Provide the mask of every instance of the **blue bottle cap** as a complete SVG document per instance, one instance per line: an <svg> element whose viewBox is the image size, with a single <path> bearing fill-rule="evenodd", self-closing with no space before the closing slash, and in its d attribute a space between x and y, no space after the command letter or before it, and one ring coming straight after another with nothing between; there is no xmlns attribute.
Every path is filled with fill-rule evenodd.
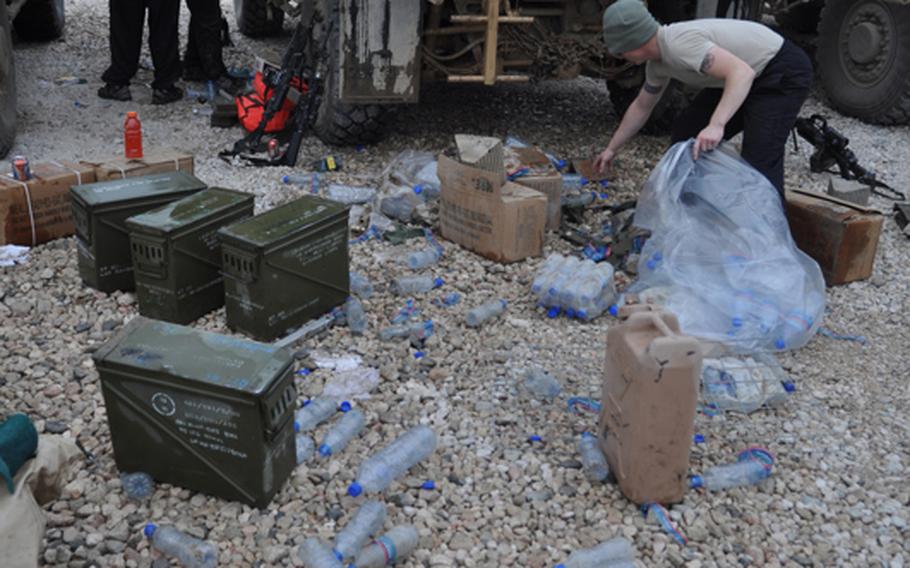
<svg viewBox="0 0 910 568"><path fill-rule="evenodd" d="M599 184L603 187L608 187L609 185L609 180L605 179L603 179L599 181Z"/></svg>
<svg viewBox="0 0 910 568"><path fill-rule="evenodd" d="M775 342L775 348L779 350L783 350L786 346L786 342L782 339L777 339Z"/></svg>
<svg viewBox="0 0 910 568"><path fill-rule="evenodd" d="M782 382L782 385L786 392L790 393L795 391L796 389L795 384L792 382Z"/></svg>
<svg viewBox="0 0 910 568"><path fill-rule="evenodd" d="M334 555L338 560L338 561L342 561L343 559L343 555L338 550L333 548L332 551Z"/></svg>
<svg viewBox="0 0 910 568"><path fill-rule="evenodd" d="M322 457L326 457L331 456L332 452L331 448L327 445L325 444L321 444L318 449L319 453Z"/></svg>
<svg viewBox="0 0 910 568"><path fill-rule="evenodd" d="M295 420L293 423L294 432L297 433L301 432L300 431L300 426L299 422Z"/></svg>
<svg viewBox="0 0 910 568"><path fill-rule="evenodd" d="M303 402L303 407L305 407L311 403L313 401L310 399L308 399Z"/></svg>
<svg viewBox="0 0 910 568"><path fill-rule="evenodd" d="M352 404L348 401L343 401L339 406L340 411L345 413L351 410L352 406Z"/></svg>
<svg viewBox="0 0 910 568"><path fill-rule="evenodd" d="M288 184L289 184L290 180L289 176L287 175L286 175L281 178L283 183Z"/></svg>
<svg viewBox="0 0 910 568"><path fill-rule="evenodd" d="M440 287L444 284L444 280L441 278L436 278L434 281L434 288L436 288Z"/></svg>
<svg viewBox="0 0 910 568"><path fill-rule="evenodd" d="M743 322L742 318L736 317L735 316L732 320L732 326L736 328L742 327L743 323Z"/></svg>
<svg viewBox="0 0 910 568"><path fill-rule="evenodd" d="M547 313L547 317L553 319L551 318L556 318L559 314L561 310L557 307L552 307L548 309Z"/></svg>
<svg viewBox="0 0 910 568"><path fill-rule="evenodd" d="M157 529L157 525L151 522L146 524L143 530L144 535L149 538L153 536Z"/></svg>
<svg viewBox="0 0 910 568"><path fill-rule="evenodd" d="M308 376L312 372L311 369L307 368L303 368L299 370L298 373L304 376Z"/></svg>
<svg viewBox="0 0 910 568"><path fill-rule="evenodd" d="M609 199L608 198L609 196L607 192L602 192L599 194L599 198L603 200Z"/></svg>
<svg viewBox="0 0 910 568"><path fill-rule="evenodd" d="M348 489L348 495L352 497L357 497L361 495L363 491L362 487L359 483L355 481L355 482L351 483Z"/></svg>
<svg viewBox="0 0 910 568"><path fill-rule="evenodd" d="M608 309L609 312L612 316L616 317L618 313L619 308L617 304L612 304Z"/></svg>
<svg viewBox="0 0 910 568"><path fill-rule="evenodd" d="M690 476L690 488L695 489L701 488L704 486L704 482L702 476L698 475Z"/></svg>
<svg viewBox="0 0 910 568"><path fill-rule="evenodd" d="M585 310L578 310L575 315L576 317L580 319L585 320L588 318L587 313Z"/></svg>
<svg viewBox="0 0 910 568"><path fill-rule="evenodd" d="M427 480L421 485L421 489L426 490L433 490L436 488L435 483L433 480Z"/></svg>
<svg viewBox="0 0 910 568"><path fill-rule="evenodd" d="M659 250L652 255L652 257L655 261L659 261L662 260L663 257L661 252Z"/></svg>
<svg viewBox="0 0 910 568"><path fill-rule="evenodd" d="M419 195L423 192L423 188L421 184L417 184L419 185L415 185L413 188L414 193Z"/></svg>
<svg viewBox="0 0 910 568"><path fill-rule="evenodd" d="M421 351L416 351L413 356L414 356L415 359L419 359L423 357L424 357L425 353Z"/></svg>
<svg viewBox="0 0 910 568"><path fill-rule="evenodd" d="M574 318L576 314L575 310L572 308L567 308L565 311L565 315L569 318Z"/></svg>
<svg viewBox="0 0 910 568"><path fill-rule="evenodd" d="M581 434L581 437L584 439L590 438L594 438L593 434L592 434L589 432L586 431Z"/></svg>
<svg viewBox="0 0 910 568"><path fill-rule="evenodd" d="M530 435L528 439L529 442L542 442L542 440L541 436L537 435Z"/></svg>
<svg viewBox="0 0 910 568"><path fill-rule="evenodd" d="M698 444L703 443L705 442L705 438L704 435L700 434L695 434L693 438L694 443Z"/></svg>
<svg viewBox="0 0 910 568"><path fill-rule="evenodd" d="M560 170L564 168L567 164L567 161L564 159L557 159L556 164L557 169Z"/></svg>
<svg viewBox="0 0 910 568"><path fill-rule="evenodd" d="M657 263L654 259L650 259L646 262L646 266L648 269L653 271L656 267Z"/></svg>
<svg viewBox="0 0 910 568"><path fill-rule="evenodd" d="M579 183L582 185L587 185L589 182L590 181L586 178L582 176L580 176L579 179Z"/></svg>
<svg viewBox="0 0 910 568"><path fill-rule="evenodd" d="M555 568L566 568L565 565L566 564L561 563L557 565L556 564Z"/></svg>

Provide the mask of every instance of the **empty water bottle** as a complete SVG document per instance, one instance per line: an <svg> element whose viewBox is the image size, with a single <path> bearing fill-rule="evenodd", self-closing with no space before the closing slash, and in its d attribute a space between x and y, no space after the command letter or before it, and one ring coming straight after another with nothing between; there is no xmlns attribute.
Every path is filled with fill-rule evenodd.
<svg viewBox="0 0 910 568"><path fill-rule="evenodd" d="M381 340L388 341L395 339L411 338L417 341L421 341L432 335L433 327L432 321L428 320L424 322L415 322L390 326L381 330L379 335Z"/></svg>
<svg viewBox="0 0 910 568"><path fill-rule="evenodd" d="M597 196L596 192L582 192L584 193L565 195L562 198L562 205L571 208L584 207L592 203Z"/></svg>
<svg viewBox="0 0 910 568"><path fill-rule="evenodd" d="M295 420L300 432L306 432L315 428L317 425L331 417L337 410L337 404L333 399L322 397L318 397L311 400L295 412Z"/></svg>
<svg viewBox="0 0 910 568"><path fill-rule="evenodd" d="M315 444L313 440L310 436L299 432L299 426L295 421L294 425L295 435L295 447L296 461L298 465L302 464L312 458L315 452Z"/></svg>
<svg viewBox="0 0 910 568"><path fill-rule="evenodd" d="M373 286L369 279L365 276L356 272L350 272L350 287L351 293L363 299L367 299L372 296L374 291Z"/></svg>
<svg viewBox="0 0 910 568"><path fill-rule="evenodd" d="M348 494L355 497L364 492L379 492L387 488L393 481L419 462L426 458L436 449L436 435L428 426L417 426L405 433L384 449L370 457L360 465L355 481L348 487Z"/></svg>
<svg viewBox="0 0 910 568"><path fill-rule="evenodd" d="M338 560L343 561L354 556L374 534L378 534L384 525L387 513L385 504L371 500L362 504L353 517L341 531L337 534L333 551Z"/></svg>
<svg viewBox="0 0 910 568"><path fill-rule="evenodd" d="M466 324L470 327L478 327L487 321L500 315L504 312L507 306L507 302L503 299L499 299L483 304L472 309L466 314Z"/></svg>
<svg viewBox="0 0 910 568"><path fill-rule="evenodd" d="M607 478L609 474L609 468L605 456L602 452L598 438L588 432L584 432L581 437L578 445L584 472L590 480L601 482Z"/></svg>
<svg viewBox="0 0 910 568"><path fill-rule="evenodd" d="M574 551L564 563L558 564L555 568L612 568L620 565L634 562L633 551L631 544L627 539L620 537L602 543L592 548Z"/></svg>
<svg viewBox="0 0 910 568"><path fill-rule="evenodd" d="M122 487L128 498L138 501L146 499L154 492L154 485L152 477L148 473L142 472L135 472L133 473L124 473L120 476Z"/></svg>
<svg viewBox="0 0 910 568"><path fill-rule="evenodd" d="M360 301L355 297L351 295L346 302L344 308L344 312L348 327L353 335L362 335L366 329L367 325L366 317L364 309Z"/></svg>
<svg viewBox="0 0 910 568"><path fill-rule="evenodd" d="M412 200L407 194L400 194L393 197L387 197L380 200L380 212L390 218L398 220L408 224L411 221L416 207L415 201L420 199L415 194Z"/></svg>
<svg viewBox="0 0 910 568"><path fill-rule="evenodd" d="M756 484L770 476L771 472L770 465L756 459L749 459L738 462L709 468L703 475L695 475L690 478L690 485L693 489L702 488L713 491L721 490L736 487Z"/></svg>
<svg viewBox="0 0 910 568"><path fill-rule="evenodd" d="M408 525L398 525L362 548L348 568L380 568L393 565L409 556L416 550L419 543L419 535L415 527Z"/></svg>
<svg viewBox="0 0 910 568"><path fill-rule="evenodd" d="M350 205L357 204L362 204L370 202L376 196L376 189L371 187L359 187L340 184L330 184L325 191L326 198L330 200Z"/></svg>
<svg viewBox="0 0 910 568"><path fill-rule="evenodd" d="M312 193L317 193L319 186L319 179L320 177L318 173L310 173L308 174L292 174L283 176L282 181L286 184L293 184L308 187Z"/></svg>
<svg viewBox="0 0 910 568"><path fill-rule="evenodd" d="M432 265L439 261L442 256L442 250L436 247L431 246L419 251L412 251L405 256L405 262L409 268L416 270L422 269Z"/></svg>
<svg viewBox="0 0 910 568"><path fill-rule="evenodd" d="M588 184L589 180L579 174L571 174L567 173L562 175L563 186L564 190L579 190L583 188Z"/></svg>
<svg viewBox="0 0 910 568"><path fill-rule="evenodd" d="M813 325L813 318L807 313L797 310L791 310L783 319L780 326L781 334L775 342L775 348L782 350L792 346L801 344Z"/></svg>
<svg viewBox="0 0 910 568"><path fill-rule="evenodd" d="M441 193L441 186L435 183L423 183L413 186L414 193L426 201L432 200L438 198Z"/></svg>
<svg viewBox="0 0 910 568"><path fill-rule="evenodd" d="M342 562L337 559L331 548L320 540L315 538L310 538L305 540L298 550L298 557L302 562L305 568L344 568Z"/></svg>
<svg viewBox="0 0 910 568"><path fill-rule="evenodd" d="M542 370L538 369L528 369L525 373L523 384L525 389L537 397L541 398L552 399L558 396L561 391L561 385L558 380Z"/></svg>
<svg viewBox="0 0 910 568"><path fill-rule="evenodd" d="M342 451L351 440L360 434L365 426L365 417L361 411L354 409L346 413L329 431L325 436L319 448L319 452L321 456L326 457L336 453Z"/></svg>
<svg viewBox="0 0 910 568"><path fill-rule="evenodd" d="M217 550L213 545L185 534L173 527L167 526L158 526L149 522L145 527L143 532L150 541L152 546L166 556L177 559L186 568L214 568L217 564Z"/></svg>
<svg viewBox="0 0 910 568"><path fill-rule="evenodd" d="M540 267L532 283L531 289L533 294L539 295L544 288L543 287L546 280L551 274L565 259L563 255L556 253L549 256Z"/></svg>
<svg viewBox="0 0 910 568"><path fill-rule="evenodd" d="M420 293L425 293L435 288L442 286L444 282L442 278L434 278L428 275L416 275L412 276L404 276L394 279L390 287L393 294L401 296Z"/></svg>

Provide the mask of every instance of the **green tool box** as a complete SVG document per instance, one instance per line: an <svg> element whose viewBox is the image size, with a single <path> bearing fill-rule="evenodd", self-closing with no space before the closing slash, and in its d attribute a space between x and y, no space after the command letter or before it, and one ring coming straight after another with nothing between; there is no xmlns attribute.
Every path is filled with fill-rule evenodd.
<svg viewBox="0 0 910 568"><path fill-rule="evenodd" d="M344 302L349 295L348 208L342 204L312 196L306 196L257 216L223 228L219 232L222 248L227 326L257 339L269 341L288 333L314 317L321 315Z"/></svg>
<svg viewBox="0 0 910 568"><path fill-rule="evenodd" d="M221 227L252 216L255 196L247 193L221 188L209 188L162 207L127 219L126 224L129 230L138 304L141 315L176 323L186 324L224 304L224 289L221 271L221 252L217 232Z"/></svg>
<svg viewBox="0 0 910 568"><path fill-rule="evenodd" d="M154 175L128 178L111 181L73 186L71 192L74 222L76 229L79 271L84 284L107 293L116 290L130 291L135 289L128 231L125 222L127 218L156 208L202 190L207 186L196 178L181 171L175 171Z"/></svg>
<svg viewBox="0 0 910 568"><path fill-rule="evenodd" d="M99 373L116 465L121 472L148 472L155 480L265 508L296 465L293 419L296 402L292 368L293 357L287 350L266 344L139 317L134 318L92 356Z"/></svg>

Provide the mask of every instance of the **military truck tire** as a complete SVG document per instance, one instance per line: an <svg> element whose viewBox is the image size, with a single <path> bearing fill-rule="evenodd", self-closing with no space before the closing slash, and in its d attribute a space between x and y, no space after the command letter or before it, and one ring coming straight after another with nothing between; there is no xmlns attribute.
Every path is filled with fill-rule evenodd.
<svg viewBox="0 0 910 568"><path fill-rule="evenodd" d="M15 138L16 128L16 83L14 59L11 32L12 34L12 24L8 16L8 9L5 2L0 2L0 158L5 157L11 149Z"/></svg>
<svg viewBox="0 0 910 568"><path fill-rule="evenodd" d="M321 102L314 125L315 134L326 144L337 146L345 146L376 143L385 136L390 112L388 105L366 104L349 104L341 102L338 81L339 73L338 68L340 54L338 50L329 49L329 69ZM337 45L337 26L328 41L329 45Z"/></svg>
<svg viewBox="0 0 910 568"><path fill-rule="evenodd" d="M284 19L284 11L271 5L269 0L234 0L235 19L239 30L248 37L265 37L277 35L281 32Z"/></svg>
<svg viewBox="0 0 910 568"><path fill-rule="evenodd" d="M821 11L824 4L824 0L814 0L795 5L788 9L774 14L775 21L784 29L799 33L814 33L817 28Z"/></svg>
<svg viewBox="0 0 910 568"><path fill-rule="evenodd" d="M882 0L827 0L819 23L816 59L821 82L832 105L840 111L869 122L889 125L910 123L910 5Z"/></svg>
<svg viewBox="0 0 910 568"><path fill-rule="evenodd" d="M14 26L17 37L24 41L49 41L54 40L62 36L65 25L65 17L64 0L29 0L22 7L14 21Z"/></svg>

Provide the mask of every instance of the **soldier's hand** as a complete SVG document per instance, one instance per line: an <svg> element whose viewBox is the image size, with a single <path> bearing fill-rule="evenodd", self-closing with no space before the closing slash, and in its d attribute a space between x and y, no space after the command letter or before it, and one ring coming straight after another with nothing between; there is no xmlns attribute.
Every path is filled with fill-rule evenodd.
<svg viewBox="0 0 910 568"><path fill-rule="evenodd" d="M606 148L596 157L593 164L596 171L602 174L605 173L611 173L613 168L613 161L615 157L615 152L609 148Z"/></svg>

